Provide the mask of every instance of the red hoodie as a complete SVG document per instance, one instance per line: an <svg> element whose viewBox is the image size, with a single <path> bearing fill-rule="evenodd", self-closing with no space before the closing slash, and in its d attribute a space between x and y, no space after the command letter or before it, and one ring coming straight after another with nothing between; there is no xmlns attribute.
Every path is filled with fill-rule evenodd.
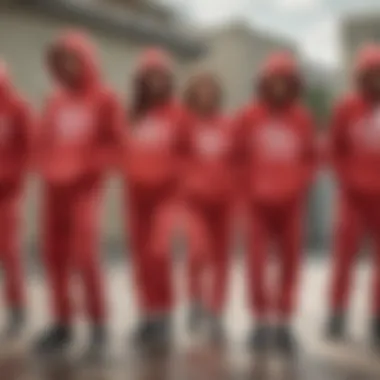
<svg viewBox="0 0 380 380"><path fill-rule="evenodd" d="M171 99L149 109L136 121L130 121L125 133L123 161L123 169L131 186L136 186L145 190L154 191L178 182L179 171L180 169L179 144L182 135L181 128L183 117L183 111L179 104ZM136 75L141 76L145 74L148 70L155 69L171 72L171 64L169 59L161 50L146 50L141 59Z"/></svg>
<svg viewBox="0 0 380 380"><path fill-rule="evenodd" d="M30 106L18 95L12 87L5 64L0 61L0 184L14 184L19 182L25 174L27 167L30 162L30 155L33 142L34 133L34 122Z"/></svg>
<svg viewBox="0 0 380 380"><path fill-rule="evenodd" d="M188 131L188 154L186 162L185 170L182 177L182 190L186 198L190 198L209 203L218 203L230 200L233 195L236 185L234 175L234 158L235 148L233 132L230 121L224 116L218 114L208 118L204 118L194 115L188 115L186 130Z"/></svg>
<svg viewBox="0 0 380 380"><path fill-rule="evenodd" d="M333 115L330 140L332 160L341 185L345 189L366 195L380 194L380 104L377 104L360 89L356 92L348 95L338 102ZM359 77L374 68L380 71L380 46L369 46L362 50L358 57L356 64L356 73Z"/></svg>
<svg viewBox="0 0 380 380"><path fill-rule="evenodd" d="M248 107L239 115L237 125L241 149L244 153L243 186L250 198L258 202L280 202L292 200L303 196L310 184L315 171L316 161L316 143L314 133L314 124L308 110L301 104L294 100L279 108L274 107L265 99L261 99ZM296 65L289 56L275 55L268 60L261 77L265 80L276 74L298 76Z"/></svg>
<svg viewBox="0 0 380 380"><path fill-rule="evenodd" d="M48 58L49 68L57 79L59 87L57 91L48 98L44 111L39 148L40 169L46 181L57 184L70 184L90 175L99 176L112 161L123 118L122 109L113 92L104 86L101 82L93 48L86 36L77 32L69 32L61 36L53 45L52 51L66 51L75 55L79 60L82 69L82 73L77 85L73 87L62 81L55 67L51 65L50 54Z"/></svg>

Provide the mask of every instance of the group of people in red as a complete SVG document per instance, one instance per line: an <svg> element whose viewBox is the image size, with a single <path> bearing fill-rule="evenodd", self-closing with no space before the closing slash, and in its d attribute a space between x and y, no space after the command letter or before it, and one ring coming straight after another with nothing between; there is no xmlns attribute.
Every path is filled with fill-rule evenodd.
<svg viewBox="0 0 380 380"><path fill-rule="evenodd" d="M245 255L248 298L254 326L249 336L249 346L257 352L273 346L284 353L294 352L296 344L291 325L298 291L306 198L321 160L331 163L339 185L339 205L329 319L327 329L329 337L336 339L345 337L350 276L361 237L368 231L374 242L373 343L380 346L380 46L366 46L357 58L353 91L338 103L329 128L327 142L322 150L311 113L302 102L303 79L295 58L288 52L273 53L263 64L252 99L238 115L232 117L223 115L223 86L212 73L201 73L191 78L180 101L176 96L176 76L169 55L159 49L149 49L142 53L134 77L130 106L126 109L113 91L104 84L93 44L83 32L71 31L62 35L47 48L46 63L55 85L46 102L41 117L35 117L28 105L12 86L4 64L0 68L0 251L5 275L5 287L9 310L9 334L17 334L25 322L25 290L20 251L19 227L20 221L19 205L22 198L26 174L30 171L38 172L43 182L42 211L42 254L51 301L53 323L36 343L38 351L47 352L68 346L73 341L73 309L69 289L70 275L74 269L81 275L90 327L89 353L100 353L107 344L107 313L102 270L99 259L99 211L103 186L108 172L118 172L125 181L126 216L129 222L134 280L140 316L134 337L135 344L144 346L169 344L172 334L173 291L170 235L175 223L173 209L180 209L188 239L189 329L194 330L206 323L211 340L220 342L225 336L222 318L226 302L232 258L230 240L234 213L244 216L248 247ZM278 270L274 287L269 284L268 263L272 244L276 247Z"/></svg>

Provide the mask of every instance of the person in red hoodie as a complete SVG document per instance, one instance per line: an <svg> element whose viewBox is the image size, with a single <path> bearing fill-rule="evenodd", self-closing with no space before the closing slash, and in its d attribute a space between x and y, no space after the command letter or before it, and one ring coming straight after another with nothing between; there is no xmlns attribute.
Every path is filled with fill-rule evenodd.
<svg viewBox="0 0 380 380"><path fill-rule="evenodd" d="M279 52L271 55L265 63L259 76L258 98L242 111L237 120L237 132L240 148L241 171L240 175L241 187L244 191L246 207L250 214L248 223L249 249L247 257L248 283L251 310L258 320L249 340L250 347L258 351L267 349L272 333L269 323L274 316L277 326L273 331L273 339L277 349L284 353L291 353L295 347L295 340L291 327L291 321L295 306L300 262L302 252L303 218L305 199L312 180L316 163L316 146L314 124L311 115L299 98L302 85L299 68L291 53ZM276 246L276 258L278 266L277 278L274 287L269 284L268 264L271 244Z"/></svg>
<svg viewBox="0 0 380 380"><path fill-rule="evenodd" d="M13 336L18 333L24 324L25 316L25 291L24 276L22 266L21 251L20 229L21 213L20 206L24 192L26 175L30 162L34 131L34 119L30 106L16 91L12 86L5 63L0 60L0 253L0 258L3 266L5 277L5 290L7 302L9 309L9 324L7 333Z"/></svg>
<svg viewBox="0 0 380 380"><path fill-rule="evenodd" d="M121 132L123 112L113 92L102 83L93 45L85 33L78 31L69 31L63 34L48 48L46 60L48 69L57 87L46 102L37 144L37 164L43 180L43 254L51 296L55 323L43 335L37 343L37 349L44 353L52 350L66 348L73 338L73 307L70 296L70 278L75 268L82 280L89 321L92 325L89 354L100 354L105 347L107 336L105 322L106 317L103 278L99 260L99 236L98 215L105 171L112 163L117 139Z"/></svg>
<svg viewBox="0 0 380 380"><path fill-rule="evenodd" d="M143 52L139 59L133 85L132 102L128 115L129 119L125 134L122 170L126 180L125 189L127 209L125 214L129 216L131 236L132 259L137 293L137 299L141 315L134 338L138 345L165 345L170 342L171 332L171 317L173 298L173 292L171 280L171 260L166 242L162 244L157 241L166 239L166 232L164 237L158 236L166 229L162 226L167 224L164 215L168 213L178 194L180 160L179 160L180 122L182 118L182 110L174 98L174 76L173 65L169 56L163 51L157 48L150 48Z"/></svg>
<svg viewBox="0 0 380 380"><path fill-rule="evenodd" d="M219 81L212 73L203 73L190 78L185 95L185 103L189 112L187 119L187 153L182 180L181 192L188 216L189 254L188 265L189 288L191 305L189 317L189 326L192 331L199 327L206 311L209 317L212 340L220 341L225 336L221 319L225 304L228 289L229 255L229 250L231 231L231 206L235 195L233 166L234 146L231 123L221 112L222 102L222 91Z"/></svg>
<svg viewBox="0 0 380 380"><path fill-rule="evenodd" d="M372 314L372 328L371 335L375 346L380 348L380 178L380 147L379 143L380 133L380 45L368 45L361 50L357 58L354 77L356 89L338 102L332 118L330 142L331 148L331 158L339 186L340 205L337 224L330 306L331 310L331 316L328 325L328 335L333 338L343 338L345 334L347 305L353 265L363 233L368 233L373 240L374 248L374 272Z"/></svg>

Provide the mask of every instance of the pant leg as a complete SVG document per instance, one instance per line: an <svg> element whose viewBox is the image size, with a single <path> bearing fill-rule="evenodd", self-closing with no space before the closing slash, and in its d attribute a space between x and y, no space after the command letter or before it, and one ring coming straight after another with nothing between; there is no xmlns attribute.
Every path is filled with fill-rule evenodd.
<svg viewBox="0 0 380 380"><path fill-rule="evenodd" d="M156 313L167 313L171 311L174 297L174 291L172 277L173 256L172 253L172 240L175 229L175 225L178 220L178 209L175 205L172 196L164 193L163 196L156 200L153 206L152 211L153 218L151 227L148 238L149 243L148 247L150 262L150 276L151 280L149 290L152 310Z"/></svg>
<svg viewBox="0 0 380 380"><path fill-rule="evenodd" d="M291 318L295 310L298 293L298 284L300 268L300 262L302 258L303 230L304 218L304 212L303 204L298 202L282 209L277 210L283 215L279 215L279 223L277 233L277 239L278 247L277 251L278 263L278 277L277 286L275 294L275 303L277 310L277 316L282 320L286 321Z"/></svg>
<svg viewBox="0 0 380 380"><path fill-rule="evenodd" d="M201 260L197 259L198 253L195 253L195 249L191 245L191 241L188 245L190 253L187 259L186 270L188 293L188 298L191 303L202 303L203 295L203 284L204 264Z"/></svg>
<svg viewBox="0 0 380 380"><path fill-rule="evenodd" d="M5 295L7 303L10 308L21 309L25 308L25 275L23 269L21 251L21 238L20 233L21 211L19 207L22 195L20 191L14 191L1 197L0 202L0 247L1 261L3 266L5 278Z"/></svg>
<svg viewBox="0 0 380 380"><path fill-rule="evenodd" d="M333 313L340 313L345 312L347 308L352 280L352 274L356 256L357 256L364 233L364 225L356 206L356 203L345 194L341 194L339 201L339 205L337 219L335 229L332 271L332 275L330 290L330 308Z"/></svg>
<svg viewBox="0 0 380 380"><path fill-rule="evenodd" d="M369 230L370 237L373 243L372 268L372 292L371 296L372 300L371 305L371 315L377 318L380 318L380 197L376 197L371 199L364 197L360 203L364 212L364 221Z"/></svg>
<svg viewBox="0 0 380 380"><path fill-rule="evenodd" d="M210 254L208 225L204 213L197 207L191 207L189 206L186 211L185 219L186 219L185 227L187 238L187 261L186 265L187 273L188 295L191 302L195 303L204 302L204 287L205 271L208 260L208 255Z"/></svg>
<svg viewBox="0 0 380 380"><path fill-rule="evenodd" d="M150 279L146 269L148 260L147 243L146 236L147 230L150 226L152 217L149 206L145 204L144 200L140 198L138 194L133 193L128 197L126 213L128 215L129 235L131 250L131 257L133 268L133 273L135 288L135 294L137 299L138 307L145 314L149 308L149 301L147 297Z"/></svg>
<svg viewBox="0 0 380 380"><path fill-rule="evenodd" d="M137 299L139 307L143 314L153 314L167 312L171 311L172 303L171 258L168 252L157 252L154 248L154 240L158 233L158 224L161 218L159 215L166 200L162 197L144 196L132 190L129 195L129 207L128 211L129 217L130 235ZM170 245L160 244L164 239L160 239L159 245L161 250Z"/></svg>
<svg viewBox="0 0 380 380"><path fill-rule="evenodd" d="M371 308L371 313L373 317L380 318L380 229L378 225L376 236L374 239L374 253L372 269L373 270L372 277L372 292L371 299L372 297Z"/></svg>
<svg viewBox="0 0 380 380"><path fill-rule="evenodd" d="M99 215L101 200L101 188L99 184L90 182L78 187L73 193L73 200L74 204L73 208L74 218L73 228L74 242L74 263L81 276L84 289L84 294L88 316L93 323L100 324L104 322L106 314L105 297L105 287L99 249L100 244Z"/></svg>
<svg viewBox="0 0 380 380"><path fill-rule="evenodd" d="M71 322L72 314L72 306L70 298L69 289L70 266L72 257L71 252L71 205L69 193L66 189L64 190L51 187L47 187L44 194L43 227L43 255L47 278L47 284L49 288L51 299L51 306L54 317L56 323L67 324Z"/></svg>
<svg viewBox="0 0 380 380"><path fill-rule="evenodd" d="M210 215L208 232L210 233L210 258L208 267L210 276L210 299L209 308L212 313L218 315L222 313L224 309L228 295L230 281L230 251L232 227L231 216L231 209L226 205L222 205Z"/></svg>
<svg viewBox="0 0 380 380"><path fill-rule="evenodd" d="M248 226L247 230L248 236L248 250L246 259L247 273L247 283L249 298L249 303L252 314L260 320L267 319L270 306L270 296L267 281L268 252L269 248L271 233L270 227L264 210L259 207L251 207L248 219Z"/></svg>

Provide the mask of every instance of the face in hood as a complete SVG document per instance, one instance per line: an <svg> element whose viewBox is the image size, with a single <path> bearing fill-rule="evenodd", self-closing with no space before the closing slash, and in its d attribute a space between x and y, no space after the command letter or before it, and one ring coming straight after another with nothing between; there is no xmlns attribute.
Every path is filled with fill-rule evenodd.
<svg viewBox="0 0 380 380"><path fill-rule="evenodd" d="M71 31L63 34L51 45L48 51L48 67L53 77L64 87L74 90L83 90L93 86L98 79L99 75L95 54L95 49L88 37L83 33L75 31Z"/></svg>
<svg viewBox="0 0 380 380"><path fill-rule="evenodd" d="M11 90L11 85L9 75L6 64L2 61L0 59L0 101L4 101L5 100L9 97Z"/></svg>
<svg viewBox="0 0 380 380"><path fill-rule="evenodd" d="M374 44L365 46L359 53L355 65L355 76L359 90L367 96L373 98L380 100L380 45Z"/></svg>
<svg viewBox="0 0 380 380"><path fill-rule="evenodd" d="M166 52L160 49L154 48L145 50L138 61L137 69L135 74L134 91L134 104L132 112L135 115L143 112L154 104L163 103L171 98L173 90L173 67L172 60Z"/></svg>
<svg viewBox="0 0 380 380"><path fill-rule="evenodd" d="M285 52L279 52L272 55L265 61L260 74L258 91L261 98L268 102L279 105L286 104L293 101L299 96L301 88L300 70L296 61L292 54Z"/></svg>
<svg viewBox="0 0 380 380"><path fill-rule="evenodd" d="M190 79L185 92L185 102L188 107L197 113L206 114L211 114L216 112L220 108L222 101L222 90L220 82L216 76L208 71L194 76Z"/></svg>
<svg viewBox="0 0 380 380"><path fill-rule="evenodd" d="M160 97L166 94L171 86L173 71L173 64L171 59L165 51L157 48L151 48L142 53L138 63L136 77L137 81L144 85L147 92L154 97Z"/></svg>

